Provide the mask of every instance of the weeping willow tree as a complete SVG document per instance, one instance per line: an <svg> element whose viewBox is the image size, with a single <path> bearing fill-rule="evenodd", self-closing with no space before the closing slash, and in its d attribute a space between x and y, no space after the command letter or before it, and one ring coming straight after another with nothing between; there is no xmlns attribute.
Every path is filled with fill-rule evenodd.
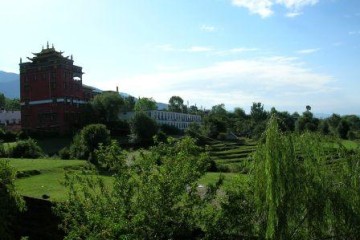
<svg viewBox="0 0 360 240"><path fill-rule="evenodd" d="M306 133L301 135L285 134L280 131L275 117L271 117L263 139L254 155L253 167L251 177L257 213L258 225L258 234L260 238L269 239L347 239L359 236L360 204L359 200L360 194L360 171L359 150L349 151L338 144L333 144L331 140L312 133Z"/></svg>

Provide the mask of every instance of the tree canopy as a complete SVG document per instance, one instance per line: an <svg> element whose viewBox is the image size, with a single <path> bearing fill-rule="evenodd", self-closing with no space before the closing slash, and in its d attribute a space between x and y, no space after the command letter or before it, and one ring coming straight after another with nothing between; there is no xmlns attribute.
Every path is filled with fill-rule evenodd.
<svg viewBox="0 0 360 240"><path fill-rule="evenodd" d="M186 112L186 107L182 98L178 96L172 96L169 100L168 110L172 112Z"/></svg>
<svg viewBox="0 0 360 240"><path fill-rule="evenodd" d="M97 117L100 121L100 122L105 123L118 120L118 115L122 106L124 105L124 101L122 97L116 92L104 92L98 95L97 95L92 99L90 103Z"/></svg>
<svg viewBox="0 0 360 240"><path fill-rule="evenodd" d="M149 98L143 97L144 98L139 98L136 102L134 108L135 111L142 111L155 110L157 109L157 105L154 99L153 98Z"/></svg>

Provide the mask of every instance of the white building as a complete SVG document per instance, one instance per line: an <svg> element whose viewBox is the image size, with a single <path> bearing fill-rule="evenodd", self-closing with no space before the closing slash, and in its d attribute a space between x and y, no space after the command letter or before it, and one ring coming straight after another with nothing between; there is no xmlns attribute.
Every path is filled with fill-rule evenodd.
<svg viewBox="0 0 360 240"><path fill-rule="evenodd" d="M0 125L6 125L4 126L12 125L16 125L21 123L21 112L19 111L10 111L0 110Z"/></svg>
<svg viewBox="0 0 360 240"><path fill-rule="evenodd" d="M164 125L164 124L176 127L182 130L185 130L190 124L194 122L200 124L201 122L201 116L197 115L182 113L171 112L155 110L151 110L149 111L145 111L146 114L153 119L160 125ZM119 115L119 119L124 120L130 120L135 114L135 112L121 112Z"/></svg>

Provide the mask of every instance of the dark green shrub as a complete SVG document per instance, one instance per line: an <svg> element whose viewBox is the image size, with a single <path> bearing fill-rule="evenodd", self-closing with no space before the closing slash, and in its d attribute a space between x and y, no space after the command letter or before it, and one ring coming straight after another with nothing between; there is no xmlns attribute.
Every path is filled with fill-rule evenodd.
<svg viewBox="0 0 360 240"><path fill-rule="evenodd" d="M1 141L0 139L0 157L6 157L6 154L4 146L2 142Z"/></svg>
<svg viewBox="0 0 360 240"><path fill-rule="evenodd" d="M67 147L62 148L59 152L59 155L61 159L67 160L70 159L71 155L70 154L70 149Z"/></svg>
<svg viewBox="0 0 360 240"><path fill-rule="evenodd" d="M222 132L218 134L217 139L220 140L226 140L227 136L228 135L224 132Z"/></svg>
<svg viewBox="0 0 360 240"><path fill-rule="evenodd" d="M17 137L16 133L11 131L6 131L4 137L4 142L12 142L16 141L16 137Z"/></svg>
<svg viewBox="0 0 360 240"><path fill-rule="evenodd" d="M106 123L107 128L110 130L110 134L113 136L126 136L130 134L130 127L128 122L119 120L117 121L113 121Z"/></svg>
<svg viewBox="0 0 360 240"><path fill-rule="evenodd" d="M15 188L14 182L15 178L15 172L9 165L8 161L1 160L0 163L0 224L0 239L13 239L13 232L11 232L12 227L15 223L15 218L17 213L25 209L25 204L21 196L17 192Z"/></svg>
<svg viewBox="0 0 360 240"><path fill-rule="evenodd" d="M70 148L70 152L71 158L81 159L85 160L92 156L94 151L98 148L100 143L107 146L110 142L110 134L105 125L101 124L91 124L84 127L74 138L73 143Z"/></svg>
<svg viewBox="0 0 360 240"><path fill-rule="evenodd" d="M42 156L43 155L43 151L42 150L36 142L35 140L28 138L30 139L18 141L15 146L11 149L9 155L14 158L38 158Z"/></svg>
<svg viewBox="0 0 360 240"><path fill-rule="evenodd" d="M163 131L159 131L154 137L154 141L160 143L158 142L162 142L165 143L167 140L167 133L166 135Z"/></svg>
<svg viewBox="0 0 360 240"><path fill-rule="evenodd" d="M180 129L174 126L168 125L169 124L164 124L160 126L160 130L164 132L165 134L170 135L179 135L183 133L184 132Z"/></svg>
<svg viewBox="0 0 360 240"><path fill-rule="evenodd" d="M28 134L22 131L21 131L16 134L17 136L16 135L17 140L24 140L28 138L29 138Z"/></svg>
<svg viewBox="0 0 360 240"><path fill-rule="evenodd" d="M1 140L4 141L5 139L5 132L1 127L0 130L0 142Z"/></svg>
<svg viewBox="0 0 360 240"><path fill-rule="evenodd" d="M140 112L135 114L134 118L131 120L130 125L131 132L130 139L131 142L138 145L151 145L153 142L153 136L157 133L158 129L156 122L144 113Z"/></svg>

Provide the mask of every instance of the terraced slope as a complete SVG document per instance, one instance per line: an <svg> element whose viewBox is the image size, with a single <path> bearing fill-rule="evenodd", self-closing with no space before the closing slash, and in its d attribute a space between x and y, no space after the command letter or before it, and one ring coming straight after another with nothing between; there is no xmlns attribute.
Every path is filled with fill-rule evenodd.
<svg viewBox="0 0 360 240"><path fill-rule="evenodd" d="M241 172L243 169L242 163L251 153L255 151L256 147L256 142L252 140L248 139L242 139L238 141L229 141L209 140L207 144L209 145L209 150L211 159L215 161L218 171L223 172Z"/></svg>

